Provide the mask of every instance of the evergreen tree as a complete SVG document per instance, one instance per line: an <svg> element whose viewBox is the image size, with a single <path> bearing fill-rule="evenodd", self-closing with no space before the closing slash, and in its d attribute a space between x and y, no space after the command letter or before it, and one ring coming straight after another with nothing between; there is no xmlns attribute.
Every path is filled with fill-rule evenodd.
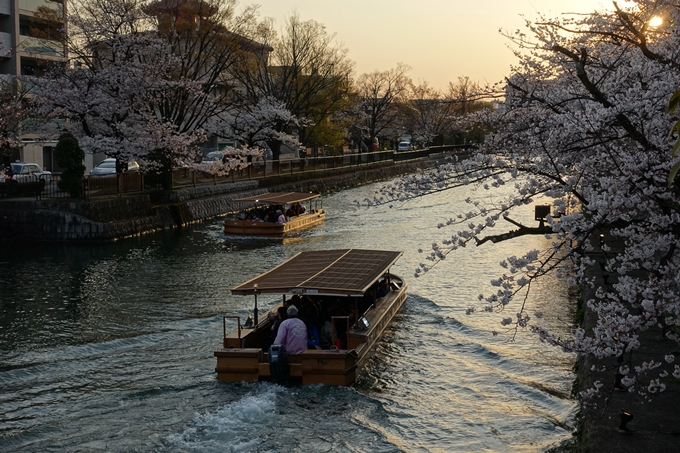
<svg viewBox="0 0 680 453"><path fill-rule="evenodd" d="M85 168L83 164L84 156L84 152L80 147L76 138L71 133L63 133L60 137L54 151L57 164L64 169L61 181L57 184L60 190L68 192L71 197L76 198L81 198L84 192L83 183Z"/></svg>

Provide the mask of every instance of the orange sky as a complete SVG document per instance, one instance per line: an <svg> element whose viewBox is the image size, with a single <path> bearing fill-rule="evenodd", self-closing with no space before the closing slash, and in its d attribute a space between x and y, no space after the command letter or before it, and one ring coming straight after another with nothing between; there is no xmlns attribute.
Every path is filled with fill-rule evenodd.
<svg viewBox="0 0 680 453"><path fill-rule="evenodd" d="M456 81L459 76L467 76L479 82L493 82L502 80L515 60L506 39L499 34L499 29L513 30L523 27L524 21L521 15L534 20L539 12L552 16L565 12L589 12L604 6L611 7L611 2L604 0L350 0L254 0L260 7L260 16L274 18L279 29L295 10L303 20L313 19L325 25L349 50L349 57L356 62L356 74L393 68L400 61L412 67L409 76L416 82L426 81L435 88L445 89L450 81Z"/></svg>

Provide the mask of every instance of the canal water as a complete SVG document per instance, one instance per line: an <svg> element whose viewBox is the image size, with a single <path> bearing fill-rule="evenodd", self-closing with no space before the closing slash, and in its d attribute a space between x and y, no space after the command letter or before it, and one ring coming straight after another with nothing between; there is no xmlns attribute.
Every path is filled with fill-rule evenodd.
<svg viewBox="0 0 680 453"><path fill-rule="evenodd" d="M415 279L414 270L425 257L417 252L446 237L448 232L435 227L458 210L466 210L465 197L481 198L488 195L466 189L431 196L391 207L355 208L352 201L372 197L379 183L323 197L328 216L322 225L283 240L224 237L220 217L176 232L167 232L101 245L4 244L0 258L0 451L136 452L542 452L568 438L576 404L569 398L574 357L542 344L528 332L505 331L499 320L516 312L464 314L482 292L492 292L488 281L503 272L498 263L507 256L549 245L544 237L525 237L513 242L467 248L454 253L425 276ZM375 356L352 389L317 385L287 389L270 383L230 384L215 380L213 349L221 343L223 314L248 315L254 300L230 294L230 289L303 250L354 248L401 250L404 254L391 271L407 279L409 297ZM552 329L566 329L573 312L562 280L546 279L530 296L537 308L552 315L537 320ZM276 304L274 299L259 298L261 309ZM523 221L532 224L533 208L528 208Z"/></svg>

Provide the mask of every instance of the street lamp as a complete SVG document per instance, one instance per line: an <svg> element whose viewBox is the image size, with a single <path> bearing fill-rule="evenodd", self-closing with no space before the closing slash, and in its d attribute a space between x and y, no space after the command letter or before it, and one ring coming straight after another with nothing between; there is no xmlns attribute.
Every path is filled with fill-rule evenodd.
<svg viewBox="0 0 680 453"><path fill-rule="evenodd" d="M255 298L254 313L254 321L255 329L257 329L258 323L258 316L257 297L257 293L258 285L256 282L253 286L254 294Z"/></svg>
<svg viewBox="0 0 680 453"><path fill-rule="evenodd" d="M631 430L626 426L628 422L629 422L634 419L634 414L631 413L622 409L620 415L621 423L620 421L619 429L619 433L624 434L628 434L632 433L632 430Z"/></svg>

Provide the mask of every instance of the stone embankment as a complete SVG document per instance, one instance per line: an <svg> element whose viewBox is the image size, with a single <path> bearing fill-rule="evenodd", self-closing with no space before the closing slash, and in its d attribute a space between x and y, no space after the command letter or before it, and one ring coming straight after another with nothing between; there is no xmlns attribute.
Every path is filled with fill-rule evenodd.
<svg viewBox="0 0 680 453"><path fill-rule="evenodd" d="M40 241L103 241L114 240L182 226L239 210L243 206L231 200L271 191L317 191L321 193L359 185L385 179L435 165L438 160L429 158L415 162L349 169L332 172L307 173L256 180L243 181L216 185L205 185L156 194L146 193L102 200L83 202L26 199L0 200L0 239L7 240Z"/></svg>
<svg viewBox="0 0 680 453"><path fill-rule="evenodd" d="M581 391L592 387L597 380L602 384L599 392L599 396L585 400L578 417L578 430L575 445L566 451L604 453L643 452L647 453L680 451L680 381L670 376L665 379L666 390L660 393L617 391L615 375L620 363L617 358L599 360L591 356L586 356L578 360L576 388ZM680 357L680 352L671 340L663 338L660 329L651 329L641 333L639 338L641 345L632 355L627 354L622 358L627 362L632 358L637 365L651 360L665 364L665 355L675 349L676 364ZM611 285L616 283L617 275L603 275L598 266L594 266L589 273L597 279L597 285ZM588 308L584 307L583 329L590 330L596 326L596 315ZM594 291L586 286L582 293L582 300L594 299ZM634 417L623 426L627 429L620 430L623 412L630 414ZM659 376L650 374L649 380ZM646 384L638 381L637 386ZM631 312L636 310L630 306ZM597 259L602 257L592 256Z"/></svg>

